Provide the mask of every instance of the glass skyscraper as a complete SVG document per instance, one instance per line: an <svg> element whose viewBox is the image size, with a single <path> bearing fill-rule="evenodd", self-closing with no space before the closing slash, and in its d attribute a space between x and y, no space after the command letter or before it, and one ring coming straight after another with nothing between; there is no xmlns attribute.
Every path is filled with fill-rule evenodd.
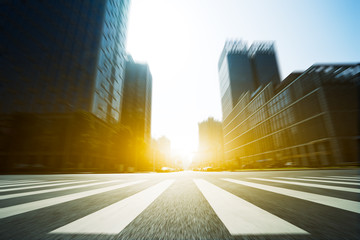
<svg viewBox="0 0 360 240"><path fill-rule="evenodd" d="M64 0L45 1L41 0L13 0L0 2L0 114L11 114L16 112L45 113L64 113L82 110L92 113L109 123L118 122L120 117L125 64L125 47L129 0L99 0L95 1L79 0L72 1Z"/></svg>
<svg viewBox="0 0 360 240"><path fill-rule="evenodd" d="M130 161L125 164L129 167L134 167L138 170L148 170L153 163L150 162L149 153L149 148L151 141L151 118L152 96L152 77L148 64L143 64L135 63L129 55L129 60L127 61L126 66L122 106L121 111L122 113L121 124L128 127L132 133L132 137L135 149L133 150L133 154Z"/></svg>
<svg viewBox="0 0 360 240"><path fill-rule="evenodd" d="M252 44L249 49L244 41L228 41L225 44L222 54L221 54L218 67L219 71L221 98L222 104L223 120L230 114L233 108L237 103L241 95L248 91L254 91L262 85L265 85L271 81L278 83L280 82L280 78L273 44L268 42L261 42Z"/></svg>
<svg viewBox="0 0 360 240"><path fill-rule="evenodd" d="M122 108L122 116L121 123L126 126L130 127L133 133L136 138L141 139L145 142L149 144L151 139L151 118L152 96L152 76L148 65L136 63L130 57L126 64L125 78L124 85L124 94Z"/></svg>

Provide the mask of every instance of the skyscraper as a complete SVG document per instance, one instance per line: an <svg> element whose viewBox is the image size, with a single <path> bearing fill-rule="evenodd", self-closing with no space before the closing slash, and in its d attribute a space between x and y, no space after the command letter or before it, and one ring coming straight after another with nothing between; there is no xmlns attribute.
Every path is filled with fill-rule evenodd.
<svg viewBox="0 0 360 240"><path fill-rule="evenodd" d="M129 126L135 136L142 139L147 143L150 143L151 137L151 114L152 92L152 77L149 68L147 64L142 64L136 63L130 58L126 63L126 69L124 85L123 98L123 102L121 111L122 113L121 123L126 126Z"/></svg>
<svg viewBox="0 0 360 240"><path fill-rule="evenodd" d="M196 158L198 162L198 167L205 168L203 167L222 168L223 166L223 157L224 153L223 144L223 134L222 123L218 121L211 117L210 117L205 121L198 123L199 131L199 141L198 152Z"/></svg>
<svg viewBox="0 0 360 240"><path fill-rule="evenodd" d="M151 144L151 117L152 83L152 77L148 65L135 63L129 55L129 59L126 63L125 79L124 83L123 98L121 109L121 124L129 127L132 133L133 142L135 149L134 155L130 162L128 162L128 166L134 167L137 169L149 169L151 164L149 161L149 148Z"/></svg>
<svg viewBox="0 0 360 240"><path fill-rule="evenodd" d="M45 1L39 0L12 0L0 2L0 161L4 171L8 170L13 171L24 165L29 170L35 166L40 166L44 171L54 169L89 169L108 170L121 169L121 160L128 145L125 138L126 132L119 127L125 67L125 46L129 0L98 0L94 1L78 0L74 1L60 0Z"/></svg>
<svg viewBox="0 0 360 240"><path fill-rule="evenodd" d="M79 110L84 110L92 113L107 122L119 122L125 63L125 45L129 0L67 1L60 0L46 1L37 0L31 1L19 0L2 1L0 5L0 77L1 81L0 94L0 114L10 114L16 112L49 113L64 113Z"/></svg>
<svg viewBox="0 0 360 240"><path fill-rule="evenodd" d="M220 58L218 67L219 73L221 97L222 104L223 120L228 116L239 100L240 96L247 91L255 91L259 86L264 85L272 81L276 83L280 82L280 78L273 43L265 42L254 43L248 48L245 42L241 41L230 41L226 42Z"/></svg>

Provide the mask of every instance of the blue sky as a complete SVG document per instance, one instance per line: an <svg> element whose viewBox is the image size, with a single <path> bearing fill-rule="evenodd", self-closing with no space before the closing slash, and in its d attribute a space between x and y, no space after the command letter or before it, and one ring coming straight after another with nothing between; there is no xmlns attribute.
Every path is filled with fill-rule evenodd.
<svg viewBox="0 0 360 240"><path fill-rule="evenodd" d="M219 90L217 66L219 56L226 40L233 39L242 39L251 44L252 41L274 41L276 46L278 63L282 79L295 70L304 70L315 63L360 62L360 1L339 0L221 0L132 0L129 18L127 49L136 61L149 63L153 78L152 127L152 136L157 138L163 135L171 140L173 150L189 155L197 149L198 135L197 123L211 116L221 120L221 105Z"/></svg>

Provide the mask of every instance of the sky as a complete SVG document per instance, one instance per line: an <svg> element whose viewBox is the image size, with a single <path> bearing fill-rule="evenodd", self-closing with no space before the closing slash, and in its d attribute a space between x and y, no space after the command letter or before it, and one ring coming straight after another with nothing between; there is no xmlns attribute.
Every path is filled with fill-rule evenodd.
<svg viewBox="0 0 360 240"><path fill-rule="evenodd" d="M221 121L222 117L217 65L225 41L239 39L246 41L249 45L254 41L274 41L279 68L282 80L293 71L306 69L315 63L339 63L360 62L360 0L201 0L131 0L128 25L127 50L136 61L149 64L153 79L152 108L152 138L164 136L170 139L173 152L185 154L190 157L198 148L198 123L212 117Z"/></svg>

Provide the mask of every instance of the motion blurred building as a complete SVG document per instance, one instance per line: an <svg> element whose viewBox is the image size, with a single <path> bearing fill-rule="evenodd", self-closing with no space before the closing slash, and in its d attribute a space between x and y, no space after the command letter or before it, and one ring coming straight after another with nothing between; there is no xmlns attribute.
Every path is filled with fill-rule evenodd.
<svg viewBox="0 0 360 240"><path fill-rule="evenodd" d="M126 66L123 94L123 100L121 108L122 115L121 122L124 125L129 127L136 143L137 147L141 148L141 151L147 151L151 144L151 114L152 92L152 76L147 64L143 64L135 63L129 55L129 57ZM144 159L140 159L136 156L138 162L134 163L137 168L142 166L145 167ZM143 164L139 163L143 161Z"/></svg>
<svg viewBox="0 0 360 240"><path fill-rule="evenodd" d="M267 85L260 86L255 92L250 90L243 93L229 114L224 117L223 123L224 129L225 153L228 166L235 168L252 168L294 166L317 167L322 166L359 165L359 146L360 141L359 124L359 116L360 64L325 64L323 65L314 65L305 71L291 74L279 84L270 80Z"/></svg>
<svg viewBox="0 0 360 240"><path fill-rule="evenodd" d="M153 170L159 171L164 170L170 170L170 168L176 168L176 165L172 158L171 153L171 142L167 137L163 136L157 139L152 139L152 151L153 157L152 155L153 166Z"/></svg>
<svg viewBox="0 0 360 240"><path fill-rule="evenodd" d="M280 82L280 78L274 48L274 44L270 42L261 42L255 43L248 47L244 41L227 41L220 57L218 68L219 72L220 87L223 117L224 120L229 115L239 100L242 94L248 91L252 92L256 90L260 87L272 81L276 84Z"/></svg>
<svg viewBox="0 0 360 240"><path fill-rule="evenodd" d="M149 68L147 64L143 64L135 63L131 58L126 64L126 70L125 77L123 94L122 113L121 123L127 126L129 126L135 136L143 139L146 143L150 143L151 137L151 114L152 92L152 77Z"/></svg>
<svg viewBox="0 0 360 240"><path fill-rule="evenodd" d="M0 77L1 81L0 96L0 113L28 112L35 113L66 113L81 109L92 113L107 122L114 122L119 121L122 89L125 65L125 45L129 0L69 1L43 1L39 0L29 1L13 0L15 1L2 1L0 7L0 26L1 30L0 41L1 50L0 59Z"/></svg>
<svg viewBox="0 0 360 240"><path fill-rule="evenodd" d="M78 119L76 112L85 112L85 116L92 121L97 121L96 125L107 125L106 129L112 129L111 125L119 123L121 116L122 95L125 69L125 46L129 0L68 1L59 0L49 1L34 0L32 1L20 0L1 1L0 6L0 115L0 143L5 142L8 135L19 134L21 127L16 124L21 122L29 127L30 122L23 121L31 115L31 119L38 119L50 126L47 131L45 127L39 132L30 134L39 134L43 131L48 132L55 127L50 125L56 122L61 125L56 127L65 133L73 131L74 119ZM53 153L46 150L35 152L29 149L25 151L16 150L10 154L4 145L0 147L2 156L6 155L7 161L13 161L14 157L26 162L39 162L43 165L47 162L71 161L79 156L79 152L75 148L75 152L68 150L72 148L65 143ZM16 113L29 114L23 120L15 121L21 116ZM71 146L73 138L66 135L66 139ZM91 117L88 113L97 117ZM97 157L93 155L89 159Z"/></svg>
<svg viewBox="0 0 360 240"><path fill-rule="evenodd" d="M202 122L198 124L199 130L199 144L198 151L195 157L193 167L196 168L203 168L210 167L214 169L219 169L224 167L224 152L223 145L224 147L223 138L223 133L222 122L218 121L211 117L210 116L207 120Z"/></svg>

